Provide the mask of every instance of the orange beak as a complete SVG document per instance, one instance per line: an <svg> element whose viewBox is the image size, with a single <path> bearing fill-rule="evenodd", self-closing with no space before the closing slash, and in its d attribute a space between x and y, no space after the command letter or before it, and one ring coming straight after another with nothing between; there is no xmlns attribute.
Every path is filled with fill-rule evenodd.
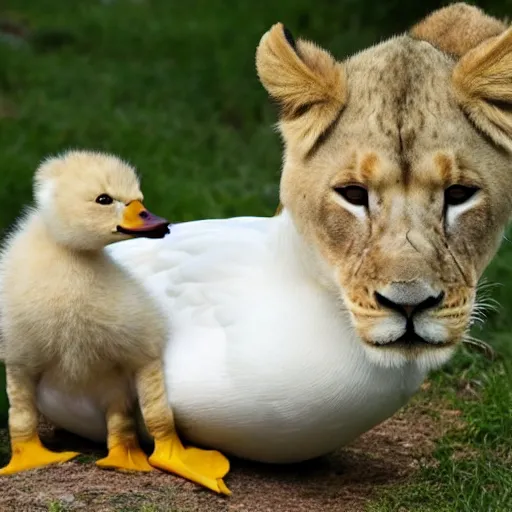
<svg viewBox="0 0 512 512"><path fill-rule="evenodd" d="M117 231L121 233L128 234L134 236L152 238L162 238L170 232L168 221L149 212L140 201L132 201L125 207L121 224L117 226Z"/></svg>

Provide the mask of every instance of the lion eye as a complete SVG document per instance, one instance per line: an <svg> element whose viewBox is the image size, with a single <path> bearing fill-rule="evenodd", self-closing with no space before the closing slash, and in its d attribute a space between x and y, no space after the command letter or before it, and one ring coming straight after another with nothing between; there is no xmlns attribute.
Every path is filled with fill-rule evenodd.
<svg viewBox="0 0 512 512"><path fill-rule="evenodd" d="M467 201L478 191L478 187L474 187L459 185L452 185L445 190L445 204L449 206L454 206L462 204Z"/></svg>
<svg viewBox="0 0 512 512"><path fill-rule="evenodd" d="M354 205L368 207L368 191L364 187L356 185L349 185L342 187L336 187L335 190L338 194L342 196L345 200Z"/></svg>

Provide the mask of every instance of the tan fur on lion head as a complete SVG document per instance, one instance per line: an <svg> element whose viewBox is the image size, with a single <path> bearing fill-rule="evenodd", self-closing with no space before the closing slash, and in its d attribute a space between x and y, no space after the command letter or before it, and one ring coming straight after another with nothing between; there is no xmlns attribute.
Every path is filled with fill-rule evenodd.
<svg viewBox="0 0 512 512"><path fill-rule="evenodd" d="M424 330L448 345L456 343L465 333L471 320L477 281L496 251L512 210L512 29L477 9L461 3L435 12L406 34L378 44L341 62L315 44L292 37L282 24L275 24L262 38L255 57L259 78L271 97L280 105L279 128L285 144L280 193L281 207L290 215L298 231L332 268L341 294L361 337L370 344L384 341L392 313L375 299L382 290L417 283L444 298L441 305L425 316ZM367 189L367 204L352 204L344 195L348 187L357 186L356 195ZM469 196L458 204L456 194Z"/></svg>
<svg viewBox="0 0 512 512"><path fill-rule="evenodd" d="M437 10L414 26L410 32L412 36L429 42L444 52L460 57L487 39L498 35L508 28L505 23L493 17L487 15L479 8L463 3L456 3L447 7Z"/></svg>

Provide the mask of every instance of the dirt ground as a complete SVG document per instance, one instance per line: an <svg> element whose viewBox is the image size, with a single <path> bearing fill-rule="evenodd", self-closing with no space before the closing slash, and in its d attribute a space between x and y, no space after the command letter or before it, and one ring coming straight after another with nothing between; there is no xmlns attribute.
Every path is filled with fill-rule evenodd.
<svg viewBox="0 0 512 512"><path fill-rule="evenodd" d="M105 448L88 442L64 432L57 432L47 426L42 429L42 440L49 446L80 451L85 454L78 459L60 466L48 467L1 479L0 512L75 511L122 512L211 512L236 511L259 512L300 512L304 511L341 512L363 512L366 502L377 495L382 486L405 483L419 467L421 461L428 463L436 439L458 421L458 412L435 406L437 419L432 415L433 405L418 402L367 433L352 445L324 458L292 466L272 466L231 460L231 470L225 480L233 494L229 497L220 497L181 479L156 471L151 474L124 474L98 469L93 461L105 452ZM61 503L60 507L55 505L56 500Z"/></svg>

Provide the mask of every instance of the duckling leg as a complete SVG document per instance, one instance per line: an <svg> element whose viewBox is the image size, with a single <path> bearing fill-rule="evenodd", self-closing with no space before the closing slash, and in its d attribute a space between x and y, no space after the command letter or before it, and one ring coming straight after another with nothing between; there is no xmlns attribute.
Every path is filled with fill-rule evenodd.
<svg viewBox="0 0 512 512"><path fill-rule="evenodd" d="M167 401L161 361L156 361L149 364L137 373L136 380L137 388L142 415L150 435L154 438L155 446L153 454L149 457L149 463L153 466L183 477L218 493L229 495L231 493L222 479L229 472L229 461L224 455L217 451L211 450L203 450L192 447L184 448L175 430L173 415Z"/></svg>
<svg viewBox="0 0 512 512"><path fill-rule="evenodd" d="M0 475L7 475L47 465L66 462L80 454L75 452L53 452L43 446L37 432L38 414L35 397L36 379L26 370L18 366L6 365L7 391L10 405L9 410L9 428L12 454L9 464L0 470Z"/></svg>
<svg viewBox="0 0 512 512"><path fill-rule="evenodd" d="M116 401L107 409L108 453L107 457L97 461L96 465L105 469L114 469L122 471L135 471L148 472L153 470L152 466L148 463L148 458L139 445L136 433L135 423L126 401Z"/></svg>

